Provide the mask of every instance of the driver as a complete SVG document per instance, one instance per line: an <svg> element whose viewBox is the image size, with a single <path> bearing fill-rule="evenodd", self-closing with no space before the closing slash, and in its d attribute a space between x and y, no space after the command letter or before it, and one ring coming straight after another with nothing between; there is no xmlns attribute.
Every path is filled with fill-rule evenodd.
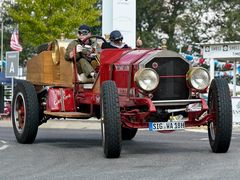
<svg viewBox="0 0 240 180"><path fill-rule="evenodd" d="M75 48L78 47L76 51L76 57L78 73L81 75L79 76L86 76L82 78L90 78L94 77L95 73L95 72L92 66L89 61L85 58L88 52L88 50L80 47L83 47L84 45L83 40L91 36L91 32L89 26L88 26L84 24L78 28L78 39L74 40L70 43L66 49L65 58L68 61L73 61ZM87 44L91 45L91 42L89 41L90 42L86 42L85 45ZM77 46L77 45L81 45L82 46Z"/></svg>

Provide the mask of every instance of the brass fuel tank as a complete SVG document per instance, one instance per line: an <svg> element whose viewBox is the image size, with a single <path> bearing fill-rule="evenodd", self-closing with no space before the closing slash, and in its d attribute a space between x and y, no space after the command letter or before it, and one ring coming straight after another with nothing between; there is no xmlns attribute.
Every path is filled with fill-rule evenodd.
<svg viewBox="0 0 240 180"><path fill-rule="evenodd" d="M63 39L65 40L60 39L56 39L52 41L50 45L50 50L52 50L52 58L53 62L55 65L59 64L60 60L60 49L62 46L65 50L72 40L74 39Z"/></svg>

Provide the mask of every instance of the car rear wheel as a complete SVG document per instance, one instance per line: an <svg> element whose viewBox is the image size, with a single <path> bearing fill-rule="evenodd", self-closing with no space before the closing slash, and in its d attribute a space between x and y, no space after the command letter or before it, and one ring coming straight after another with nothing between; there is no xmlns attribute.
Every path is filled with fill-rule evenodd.
<svg viewBox="0 0 240 180"><path fill-rule="evenodd" d="M14 93L12 107L12 122L15 136L18 142L21 143L27 144L28 143L33 143L36 137L38 131L39 119L39 109L37 95L33 85L29 82L21 80L18 80L14 90Z"/></svg>
<svg viewBox="0 0 240 180"><path fill-rule="evenodd" d="M210 145L213 152L218 153L224 153L228 151L230 145L232 132L232 107L230 93L227 81L224 79L220 79L216 78L218 79L213 79L209 90L208 101L209 110L209 114L213 116L212 120L208 122L208 133Z"/></svg>
<svg viewBox="0 0 240 180"><path fill-rule="evenodd" d="M137 132L138 129L136 128L128 128L122 127L122 140L132 140L135 136Z"/></svg>
<svg viewBox="0 0 240 180"><path fill-rule="evenodd" d="M116 86L114 82L112 81L106 81L102 83L101 94L101 123L102 129L103 147L104 153L107 158L117 158L120 156L121 150L121 124L120 111L118 95Z"/></svg>

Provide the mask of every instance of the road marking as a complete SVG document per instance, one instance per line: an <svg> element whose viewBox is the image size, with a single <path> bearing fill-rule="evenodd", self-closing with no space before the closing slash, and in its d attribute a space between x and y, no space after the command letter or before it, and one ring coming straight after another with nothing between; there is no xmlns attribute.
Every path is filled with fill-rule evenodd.
<svg viewBox="0 0 240 180"><path fill-rule="evenodd" d="M8 142L1 140L0 141L0 142L4 145L0 146L0 150L3 150L7 148L9 146L5 144Z"/></svg>
<svg viewBox="0 0 240 180"><path fill-rule="evenodd" d="M202 138L198 140L202 141L206 141L210 139L208 138Z"/></svg>
<svg viewBox="0 0 240 180"><path fill-rule="evenodd" d="M208 138L202 138L200 139L192 139L195 140L204 141L208 141L210 139ZM236 139L236 137L231 137L231 139Z"/></svg>
<svg viewBox="0 0 240 180"><path fill-rule="evenodd" d="M1 140L0 141L1 142L4 144L6 144L8 142Z"/></svg>
<svg viewBox="0 0 240 180"><path fill-rule="evenodd" d="M233 132L232 134L236 135L240 135L240 133L237 133Z"/></svg>
<svg viewBox="0 0 240 180"><path fill-rule="evenodd" d="M185 131L193 132L206 133L207 133L207 130L205 129L185 129Z"/></svg>

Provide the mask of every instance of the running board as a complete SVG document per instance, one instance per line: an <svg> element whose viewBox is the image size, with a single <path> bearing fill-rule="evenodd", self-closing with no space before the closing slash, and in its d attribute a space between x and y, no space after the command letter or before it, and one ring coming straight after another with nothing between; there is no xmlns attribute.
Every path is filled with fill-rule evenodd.
<svg viewBox="0 0 240 180"><path fill-rule="evenodd" d="M91 114L79 112L54 112L44 111L44 114L47 115L56 117L69 118L88 118L92 117Z"/></svg>

